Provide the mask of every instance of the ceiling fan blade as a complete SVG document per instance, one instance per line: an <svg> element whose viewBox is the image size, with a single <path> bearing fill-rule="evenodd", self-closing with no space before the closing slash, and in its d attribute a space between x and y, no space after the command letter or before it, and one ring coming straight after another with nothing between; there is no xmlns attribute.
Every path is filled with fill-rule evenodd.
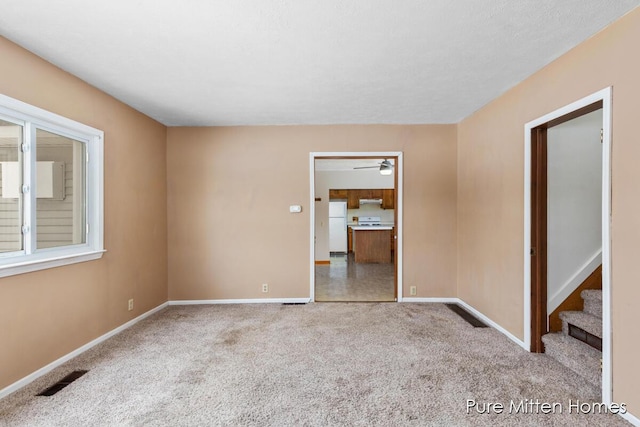
<svg viewBox="0 0 640 427"><path fill-rule="evenodd" d="M360 169L375 168L379 168L379 166L365 166L363 167L355 167L352 169Z"/></svg>

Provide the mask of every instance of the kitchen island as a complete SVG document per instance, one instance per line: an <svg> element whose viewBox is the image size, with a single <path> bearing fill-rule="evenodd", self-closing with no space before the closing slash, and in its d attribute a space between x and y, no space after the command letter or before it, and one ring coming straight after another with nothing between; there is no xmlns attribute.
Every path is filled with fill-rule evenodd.
<svg viewBox="0 0 640 427"><path fill-rule="evenodd" d="M351 226L353 231L354 247L354 258L356 263L391 263L391 251L389 245L389 234L393 227L389 226Z"/></svg>

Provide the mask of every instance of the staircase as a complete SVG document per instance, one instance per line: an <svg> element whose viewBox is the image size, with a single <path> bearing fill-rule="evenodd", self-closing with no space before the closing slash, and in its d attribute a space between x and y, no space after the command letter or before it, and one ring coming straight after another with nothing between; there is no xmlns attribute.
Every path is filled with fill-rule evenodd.
<svg viewBox="0 0 640 427"><path fill-rule="evenodd" d="M562 332L550 333L543 336L542 340L545 346L545 353L578 374L597 387L601 389L602 366L601 362L602 358L602 290L583 290L580 294L584 302L584 307L582 311L564 311L559 314L562 321Z"/></svg>

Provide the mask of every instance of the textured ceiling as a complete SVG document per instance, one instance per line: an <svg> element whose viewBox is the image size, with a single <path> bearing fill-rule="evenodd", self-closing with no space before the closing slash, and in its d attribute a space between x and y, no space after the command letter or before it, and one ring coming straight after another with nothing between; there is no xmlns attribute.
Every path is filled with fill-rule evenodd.
<svg viewBox="0 0 640 427"><path fill-rule="evenodd" d="M348 124L379 123L383 124L456 123L588 37L640 4L640 0L350 0L63 0L0 0L0 34L161 122L167 125Z"/></svg>

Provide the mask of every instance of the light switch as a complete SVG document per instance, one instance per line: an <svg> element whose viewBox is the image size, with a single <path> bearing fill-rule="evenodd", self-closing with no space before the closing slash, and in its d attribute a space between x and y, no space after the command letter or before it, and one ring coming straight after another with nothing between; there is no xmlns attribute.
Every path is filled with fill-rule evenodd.
<svg viewBox="0 0 640 427"><path fill-rule="evenodd" d="M299 213L303 210L302 209L301 205L291 205L289 208L290 213Z"/></svg>

